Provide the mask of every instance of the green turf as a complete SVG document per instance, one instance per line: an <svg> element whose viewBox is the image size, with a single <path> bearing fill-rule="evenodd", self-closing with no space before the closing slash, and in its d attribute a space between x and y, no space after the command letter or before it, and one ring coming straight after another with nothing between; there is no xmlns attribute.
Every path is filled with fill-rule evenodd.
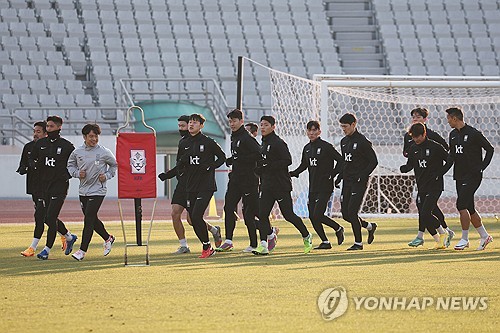
<svg viewBox="0 0 500 333"><path fill-rule="evenodd" d="M170 223L157 222L153 230L150 267L123 267L123 240L119 224L109 224L108 230L118 236L112 252L107 258L102 256L102 240L95 236L84 261L77 262L54 247L48 261L22 257L20 253L31 241L32 225L0 225L0 283L1 287L0 332L213 332L325 332L436 332L469 331L498 332L500 308L500 251L497 244L500 240L500 225L492 219L485 219L485 225L496 240L483 252L474 251L478 244L478 234L471 229L471 249L461 252L450 249L439 251L428 250L432 242L427 234L425 246L413 250L405 244L415 237L415 220L376 220L379 225L374 244L365 246L365 250L353 253L344 250L353 243L352 233L346 222L346 242L341 246L334 245L332 250L303 254L301 237L289 223L277 222L281 230L277 249L270 256L262 257L240 253L247 244L244 224L238 223L235 240L235 251L219 254L206 260L197 259L201 248L190 228L187 234L193 254L179 256L171 255L178 245ZM488 296L488 309L484 311L438 311L432 307L422 311L380 311L356 310L351 297L419 297ZM332 321L324 321L317 307L317 298L324 289L341 285L347 289L350 303L346 314ZM143 248L130 250L132 261L141 261ZM81 236L82 224L72 224L71 230ZM460 230L457 220L449 220L454 230ZM328 230L331 240L335 241L335 235Z"/></svg>

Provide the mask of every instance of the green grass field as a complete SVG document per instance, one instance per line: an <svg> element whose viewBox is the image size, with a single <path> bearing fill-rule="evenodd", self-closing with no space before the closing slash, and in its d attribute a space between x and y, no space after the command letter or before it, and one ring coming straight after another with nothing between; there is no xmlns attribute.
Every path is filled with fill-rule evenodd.
<svg viewBox="0 0 500 333"><path fill-rule="evenodd" d="M102 240L95 235L85 261L77 262L54 247L49 261L21 257L20 253L31 241L32 225L0 225L0 283L2 292L0 312L0 332L202 332L265 332L322 332L326 331L359 332L442 332L463 331L499 332L500 302L500 226L494 219L484 219L485 225L496 240L483 252L474 251L479 241L476 231L471 230L471 249L461 252L450 249L439 251L429 250L432 238L427 234L424 248L411 249L405 244L415 236L416 220L375 220L379 225L374 243L355 253L344 251L353 241L351 228L346 222L346 243L327 251L302 254L302 238L291 225L281 221L275 224L281 228L278 246L272 255L263 257L240 253L247 244L245 227L238 221L235 237L235 251L219 254L206 260L197 259L201 248L192 230L188 229L188 237L192 251L190 255L176 256L171 254L178 246L171 223L157 221L153 229L150 267L123 267L124 251L120 224L109 223L108 230L118 236L110 256L102 257ZM423 297L488 296L488 309L481 311L445 311L429 307L425 310L356 310L352 297ZM344 315L332 321L324 321L317 307L317 299L324 289L341 285L348 291L349 307ZM131 261L142 262L144 248L131 248ZM72 224L69 229L81 236L82 224ZM449 220L450 226L459 233L458 220ZM334 233L328 232L331 240L335 241Z"/></svg>

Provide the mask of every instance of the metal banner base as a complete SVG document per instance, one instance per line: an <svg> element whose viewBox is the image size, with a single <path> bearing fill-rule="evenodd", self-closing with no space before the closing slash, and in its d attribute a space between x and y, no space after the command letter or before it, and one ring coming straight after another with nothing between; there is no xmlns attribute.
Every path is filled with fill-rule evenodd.
<svg viewBox="0 0 500 333"><path fill-rule="evenodd" d="M125 245L124 260L124 266L150 266L149 249L149 244L152 228L155 210L157 202L157 199L155 198L151 215L150 223L149 225L147 238L145 242L135 243L127 243L127 241L124 222L122 208L120 199L118 199L118 203L121 223L124 241ZM128 264L128 256L127 251L128 247L140 247L145 245L146 249L145 260L145 264ZM142 222L136 220L136 230L140 230L137 224Z"/></svg>

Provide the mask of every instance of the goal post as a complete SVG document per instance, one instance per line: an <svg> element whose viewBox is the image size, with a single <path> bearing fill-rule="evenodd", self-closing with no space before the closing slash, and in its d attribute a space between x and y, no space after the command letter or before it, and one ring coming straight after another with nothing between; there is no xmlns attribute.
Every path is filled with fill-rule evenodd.
<svg viewBox="0 0 500 333"><path fill-rule="evenodd" d="M447 141L451 129L447 123L445 110L450 107L461 107L464 112L466 122L481 131L497 150L492 162L485 172L481 186L476 193L476 207L481 214L492 216L500 211L500 77L452 77L396 76L328 75L314 75L313 79L303 78L267 67L248 58L244 58L253 69L252 74L257 81L269 80L271 100L267 113L277 117L277 132L287 143L292 156L291 171L299 165L302 149L307 142L306 125L309 120L319 120L321 124L322 138L330 142L340 151L340 141L343 136L338 120L346 112L353 112L358 117L358 130L371 141L378 157L379 163L370 180L370 186L361 209L361 214L373 214L383 216L403 214L407 216L416 214L413 173L401 174L398 167L407 162L402 153L404 134L411 123L410 111L417 107L426 107L430 112L427 123L428 127L437 132ZM306 170L299 178L293 178L293 188L294 212L303 217L307 217L308 175ZM455 200L457 195L451 171L445 175L445 189L439 202L441 209L448 215L456 216ZM340 190L336 189L328 212L335 215L340 214ZM243 98L252 91L244 88ZM275 207L274 214L280 216L279 209ZM245 72L238 80L244 80Z"/></svg>

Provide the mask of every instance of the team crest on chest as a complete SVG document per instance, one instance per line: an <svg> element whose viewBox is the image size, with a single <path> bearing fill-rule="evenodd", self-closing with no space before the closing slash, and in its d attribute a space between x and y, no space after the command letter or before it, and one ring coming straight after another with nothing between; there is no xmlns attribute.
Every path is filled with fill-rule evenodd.
<svg viewBox="0 0 500 333"><path fill-rule="evenodd" d="M467 142L468 138L468 135L464 135L464 142Z"/></svg>
<svg viewBox="0 0 500 333"><path fill-rule="evenodd" d="M200 152L204 152L204 145L200 145L199 148Z"/></svg>
<svg viewBox="0 0 500 333"><path fill-rule="evenodd" d="M240 142L242 141L238 140L236 144L236 147L240 147Z"/></svg>
<svg viewBox="0 0 500 333"><path fill-rule="evenodd" d="M357 149L357 143L354 143L353 146L353 150Z"/></svg>
<svg viewBox="0 0 500 333"><path fill-rule="evenodd" d="M57 149L57 153L56 151L57 154L61 154L62 150L61 146L60 148L59 146Z"/></svg>
<svg viewBox="0 0 500 333"><path fill-rule="evenodd" d="M321 147L319 148L317 148L317 154L318 156L321 152Z"/></svg>
<svg viewBox="0 0 500 333"><path fill-rule="evenodd" d="M270 147L272 146L268 145L267 148L267 152L271 151L270 150Z"/></svg>
<svg viewBox="0 0 500 333"><path fill-rule="evenodd" d="M430 156L430 150L428 149L426 149L425 154L426 156Z"/></svg>

